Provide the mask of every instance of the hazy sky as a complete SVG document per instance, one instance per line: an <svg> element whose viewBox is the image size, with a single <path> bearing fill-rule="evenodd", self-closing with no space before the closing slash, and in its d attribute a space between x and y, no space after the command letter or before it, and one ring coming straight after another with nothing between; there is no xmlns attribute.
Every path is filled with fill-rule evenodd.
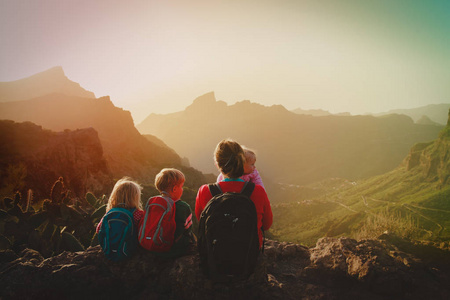
<svg viewBox="0 0 450 300"><path fill-rule="evenodd" d="M67 76L98 97L108 95L116 105L132 111L135 121L139 122L150 113L165 113L182 110L200 95L214 90L217 99L232 103L246 99L266 105L281 104L290 109L300 108L307 109L320 108L334 112L348 111L354 113L379 112L397 108L411 108L433 103L450 103L450 0L358 0L320 0L265 1L229 0L225 1L203 0L128 1L100 0L0 0L0 81L11 81L32 75L55 66L62 66Z"/></svg>

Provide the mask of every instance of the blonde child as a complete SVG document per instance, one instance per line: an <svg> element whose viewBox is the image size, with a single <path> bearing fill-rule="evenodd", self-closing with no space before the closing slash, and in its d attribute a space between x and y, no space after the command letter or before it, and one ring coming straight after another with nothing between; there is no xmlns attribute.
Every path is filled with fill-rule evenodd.
<svg viewBox="0 0 450 300"><path fill-rule="evenodd" d="M106 210L106 213L113 208L124 208L129 210L133 212L134 225L138 227L143 216L144 212L142 208L141 199L141 195L142 187L137 183L133 181L129 177L125 177L117 181L109 198ZM96 230L97 234L102 225L103 217L97 226Z"/></svg>
<svg viewBox="0 0 450 300"><path fill-rule="evenodd" d="M179 170L172 168L164 168L155 176L155 186L161 194L161 195L170 197L175 202L175 217L176 227L174 239L174 243L168 252L154 252L156 255L164 257L177 257L181 256L187 252L189 246L192 245L195 239L192 230L192 213L189 204L180 199L183 193L183 188L185 180L184 174Z"/></svg>
<svg viewBox="0 0 450 300"><path fill-rule="evenodd" d="M256 155L254 151L244 146L241 147L244 151L245 160L244 167L244 175L240 177L240 179L257 184L265 188L264 186L261 178L258 171L255 166L256 160ZM224 177L222 173L220 173L217 179L217 182L220 182L224 180Z"/></svg>
<svg viewBox="0 0 450 300"><path fill-rule="evenodd" d="M144 215L141 202L141 193L142 187L137 183L126 177L117 181L109 198L105 214L99 223L96 229L98 236L99 243L105 255L105 257L113 261L120 261L131 257L137 249L137 230Z"/></svg>

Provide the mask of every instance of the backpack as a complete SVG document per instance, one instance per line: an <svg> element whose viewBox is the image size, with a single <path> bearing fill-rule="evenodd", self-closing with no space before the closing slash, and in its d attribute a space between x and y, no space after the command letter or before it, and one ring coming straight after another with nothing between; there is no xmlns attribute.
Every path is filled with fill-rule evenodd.
<svg viewBox="0 0 450 300"><path fill-rule="evenodd" d="M138 240L140 245L147 250L158 252L165 252L170 250L174 242L174 238L176 226L175 215L176 208L173 201L170 197L162 196L157 196L149 199L145 207L145 215L138 234Z"/></svg>
<svg viewBox="0 0 450 300"><path fill-rule="evenodd" d="M99 230L98 235L99 243L102 248L106 258L113 261L121 261L131 256L137 248L137 232L134 223L133 213L135 209L131 210L122 208L111 208L105 215L102 220L102 224Z"/></svg>
<svg viewBox="0 0 450 300"><path fill-rule="evenodd" d="M202 213L199 222L198 248L200 256L200 266L206 276L217 282L226 282L238 280L245 280L252 274L255 268L259 254L259 241L257 223L257 214L255 206L250 197L256 185L247 181L240 193L226 192L224 194L218 184L210 184L209 188L213 197L208 203Z"/></svg>

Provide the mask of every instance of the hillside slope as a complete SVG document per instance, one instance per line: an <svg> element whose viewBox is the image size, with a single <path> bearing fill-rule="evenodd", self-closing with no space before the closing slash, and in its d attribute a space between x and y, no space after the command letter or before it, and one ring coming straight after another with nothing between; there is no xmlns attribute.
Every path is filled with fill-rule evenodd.
<svg viewBox="0 0 450 300"><path fill-rule="evenodd" d="M343 235L364 238L377 236L386 230L395 231L405 236L436 241L450 241L450 116L446 127L440 133L437 140L427 143L419 143L413 146L401 165L387 173L364 180L353 182L342 180L336 182L335 187L327 189L322 196L318 196L307 201L302 201L285 205L277 205L273 206L275 223L272 232L277 237L283 240L302 242L308 244L314 243L317 238L324 236L339 236ZM323 184L331 186L330 181Z"/></svg>

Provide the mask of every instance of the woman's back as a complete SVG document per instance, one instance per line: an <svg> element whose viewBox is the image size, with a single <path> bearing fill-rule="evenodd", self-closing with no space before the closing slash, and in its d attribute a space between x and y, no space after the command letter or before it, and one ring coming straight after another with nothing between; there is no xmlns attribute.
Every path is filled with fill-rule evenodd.
<svg viewBox="0 0 450 300"><path fill-rule="evenodd" d="M250 198L254 202L257 213L257 228L261 228L264 230L268 230L272 224L273 217L271 208L269 200L265 191L261 186L255 184L255 188ZM208 185L203 185L199 190L197 195L196 202L195 213L198 220L200 219L201 212L202 212L206 205L212 198L211 192L209 190ZM240 180L232 180L228 181L223 181L219 183L220 186L223 192L230 192L239 193L242 189L245 183ZM258 231L260 243L262 246L262 232Z"/></svg>

